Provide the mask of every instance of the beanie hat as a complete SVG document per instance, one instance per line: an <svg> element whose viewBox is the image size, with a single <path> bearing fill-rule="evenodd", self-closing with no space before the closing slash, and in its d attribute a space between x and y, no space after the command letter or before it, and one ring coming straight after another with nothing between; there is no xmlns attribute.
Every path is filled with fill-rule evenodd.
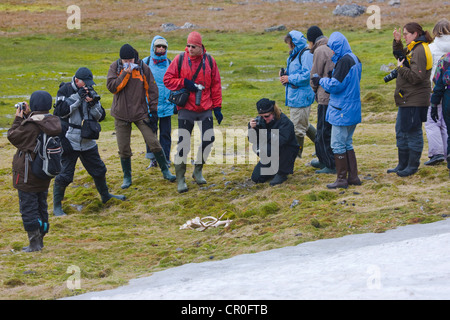
<svg viewBox="0 0 450 320"><path fill-rule="evenodd" d="M202 38L200 34L198 32L194 31L188 35L187 42L187 44L190 44L195 45L201 47L202 45Z"/></svg>
<svg viewBox="0 0 450 320"><path fill-rule="evenodd" d="M165 46L167 49L168 45L168 44L166 40L162 38L159 38L155 40L154 43L154 47L158 46L159 45Z"/></svg>
<svg viewBox="0 0 450 320"><path fill-rule="evenodd" d="M30 110L33 111L47 111L51 109L52 105L52 96L48 92L38 90L40 91L37 91L33 92L30 98Z"/></svg>
<svg viewBox="0 0 450 320"><path fill-rule="evenodd" d="M323 35L323 34L320 28L316 26L311 26L307 31L307 40L313 43L315 43L316 39Z"/></svg>
<svg viewBox="0 0 450 320"><path fill-rule="evenodd" d="M85 67L80 67L75 74L75 77L78 79L82 80L87 86L91 86L95 85L94 81L93 80L93 75L92 73L89 69Z"/></svg>
<svg viewBox="0 0 450 320"><path fill-rule="evenodd" d="M265 114L263 113L273 112L274 110L275 101L267 99L268 98L262 98L264 99L260 99L256 104L257 109L259 114Z"/></svg>
<svg viewBox="0 0 450 320"><path fill-rule="evenodd" d="M134 48L130 45L129 44L125 44L121 47L120 52L120 58L123 59L130 59L135 58L136 54L136 52Z"/></svg>

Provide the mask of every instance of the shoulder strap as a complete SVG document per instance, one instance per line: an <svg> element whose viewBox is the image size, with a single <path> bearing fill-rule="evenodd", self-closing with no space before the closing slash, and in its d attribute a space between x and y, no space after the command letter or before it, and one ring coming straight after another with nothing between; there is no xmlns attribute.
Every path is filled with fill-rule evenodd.
<svg viewBox="0 0 450 320"><path fill-rule="evenodd" d="M178 74L180 74L181 70L182 63L184 58L184 52L182 52L181 54L180 52L178 63Z"/></svg>
<svg viewBox="0 0 450 320"><path fill-rule="evenodd" d="M182 52L181 54L180 52L178 63L178 74L180 74L183 60L184 58L184 53L186 52ZM211 70L213 69L213 64L211 55L205 53L205 55L207 58L209 62ZM193 79L194 80L198 74L198 73L200 69L198 69ZM168 59L170 65L170 59ZM202 65L201 63L200 65Z"/></svg>

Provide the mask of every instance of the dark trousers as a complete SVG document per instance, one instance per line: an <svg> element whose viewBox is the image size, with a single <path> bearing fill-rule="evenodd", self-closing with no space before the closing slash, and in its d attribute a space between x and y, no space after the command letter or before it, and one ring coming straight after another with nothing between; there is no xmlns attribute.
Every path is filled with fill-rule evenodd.
<svg viewBox="0 0 450 320"><path fill-rule="evenodd" d="M395 128L396 132L397 148L400 149L406 150L406 149L421 153L423 150L424 142L423 138L422 123L426 121L428 108L424 107L399 107L396 122Z"/></svg>
<svg viewBox="0 0 450 320"><path fill-rule="evenodd" d="M317 115L317 130L315 140L315 151L320 163L324 164L327 168L331 169L335 168L334 154L331 148L331 133L332 125L326 121L326 114L328 106L324 105L318 104Z"/></svg>
<svg viewBox="0 0 450 320"><path fill-rule="evenodd" d="M298 153L298 149L293 147L281 147L279 153L279 159L278 167L272 163L263 164L260 160L256 165L251 176L251 180L257 183L262 183L267 181L275 176L275 174L285 175L292 174L296 157ZM274 171L270 173L262 174L261 169L264 168L270 168L270 167L274 169Z"/></svg>
<svg viewBox="0 0 450 320"><path fill-rule="evenodd" d="M98 146L96 146L88 150L82 151L73 151L69 153L64 152L62 155L61 160L62 167L61 172L55 179L55 183L57 183L62 187L67 187L73 180L76 164L79 157L82 163L82 164L89 174L94 178L103 178L106 174L107 170L105 165L100 156L98 150Z"/></svg>
<svg viewBox="0 0 450 320"><path fill-rule="evenodd" d="M199 122L201 134L201 140L202 142L197 154L196 163L200 164L205 162L207 157L211 151L212 145L215 139L213 131L213 117L208 117ZM194 125L196 123L188 120L182 120L178 119L179 138L177 148L177 153L180 158L186 161L185 157L186 157L190 150L190 140Z"/></svg>
<svg viewBox="0 0 450 320"><path fill-rule="evenodd" d="M170 158L171 142L172 144L171 135L171 116L167 116L169 117L163 117L158 119L159 125L159 140L167 160L171 159ZM147 144L147 153L151 153L149 146Z"/></svg>
<svg viewBox="0 0 450 320"><path fill-rule="evenodd" d="M40 192L27 192L18 190L20 212L22 217L23 226L26 231L34 231L40 228L42 233L47 233L49 224L48 206L47 201L48 191Z"/></svg>
<svg viewBox="0 0 450 320"><path fill-rule="evenodd" d="M447 89L447 95L444 95L444 97L442 103L443 116L445 124L446 124L448 137L447 142L447 166L450 170L450 94L448 94L449 89Z"/></svg>

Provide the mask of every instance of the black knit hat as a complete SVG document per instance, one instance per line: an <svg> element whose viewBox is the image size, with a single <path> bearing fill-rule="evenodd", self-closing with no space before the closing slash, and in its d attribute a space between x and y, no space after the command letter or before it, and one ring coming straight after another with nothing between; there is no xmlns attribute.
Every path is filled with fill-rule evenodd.
<svg viewBox="0 0 450 320"><path fill-rule="evenodd" d="M260 99L256 104L256 107L258 111L259 114L265 114L263 113L273 112L274 110L275 101L270 100L266 98L262 98L264 99Z"/></svg>
<svg viewBox="0 0 450 320"><path fill-rule="evenodd" d="M316 26L311 26L307 31L307 40L313 43L315 43L316 39L321 36L323 35L323 34L320 28Z"/></svg>
<svg viewBox="0 0 450 320"><path fill-rule="evenodd" d="M33 92L30 98L30 110L33 111L47 111L51 109L52 105L52 97L49 92L38 90L40 91L37 91Z"/></svg>
<svg viewBox="0 0 450 320"><path fill-rule="evenodd" d="M123 59L131 59L136 57L136 52L134 48L130 45L129 44L125 44L121 47L120 52L120 58Z"/></svg>

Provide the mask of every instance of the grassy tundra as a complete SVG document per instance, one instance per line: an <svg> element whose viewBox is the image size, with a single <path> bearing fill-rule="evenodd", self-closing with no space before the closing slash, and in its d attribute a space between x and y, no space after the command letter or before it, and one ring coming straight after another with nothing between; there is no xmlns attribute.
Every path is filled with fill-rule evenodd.
<svg viewBox="0 0 450 320"><path fill-rule="evenodd" d="M81 29L67 30L67 6L59 1L8 1L0 5L0 126L2 133L0 137L0 299L51 299L124 285L130 279L182 264L227 258L239 254L250 253L327 238L339 237L353 233L380 232L407 224L432 222L445 218L449 212L449 187L448 172L445 166L421 167L417 174L406 178L386 174L386 169L396 165L396 153L394 127L396 108L393 101L394 82L385 84L380 66L392 62L391 45L393 28L414 19L431 30L442 9L434 2L411 1L397 9L376 1L381 8L382 29L366 30L367 14L356 18L332 16L335 4L301 4L285 1L274 4L254 1L243 3L235 1L140 1L138 6L130 6L131 1L97 1L94 8L88 1L78 1L82 14ZM264 33L264 28L280 24L306 33L307 27L314 24L320 25L327 36L337 29L348 38L354 52L363 63L362 82L363 120L355 132L354 141L362 185L344 190L328 190L325 185L335 180L335 176L314 174L314 168L305 165L313 158L313 145L307 139L303 159L296 160L295 172L282 186L255 185L249 181L254 163L237 164L234 150L226 150L225 130L245 130L247 122L255 113L255 102L263 97L276 100L285 113L284 90L277 77L279 68L284 66L287 53L283 38L287 31ZM120 46L130 42L145 58L154 35L161 34L169 41L169 58L183 50L189 30L161 32L161 23L172 22L179 26L187 22L200 26L206 48L217 60L222 75L224 120L218 128L225 138L215 143L217 150L223 150L228 163L206 165L203 173L209 184L201 188L188 180L189 192L179 195L175 185L162 179L159 169L146 169L145 146L139 132L133 129L133 186L126 190L120 190L122 176L114 133L113 120L109 113L112 97L106 88L106 76L110 63L117 59ZM50 229L43 252L28 254L20 252L27 241L19 213L17 191L11 187L11 162L15 149L6 138L6 131L12 123L15 103L26 100L34 90L47 90L55 97L60 82L69 80L79 66L87 66L93 71L96 88L108 113L98 142L100 153L108 168L107 180L112 192L127 195L126 202L113 199L103 206L91 178L80 164L74 181L67 189L63 207L69 216L60 218L52 217L52 188L49 193ZM178 229L188 220L209 215L218 217L223 214L234 221L228 228L209 229L203 232ZM81 288L72 290L66 285L74 267L80 271ZM315 103L310 120L316 124ZM421 163L427 159L426 143ZM177 127L176 115L173 119L173 128ZM188 166L187 178L193 168ZM214 11L212 6L224 9Z"/></svg>

